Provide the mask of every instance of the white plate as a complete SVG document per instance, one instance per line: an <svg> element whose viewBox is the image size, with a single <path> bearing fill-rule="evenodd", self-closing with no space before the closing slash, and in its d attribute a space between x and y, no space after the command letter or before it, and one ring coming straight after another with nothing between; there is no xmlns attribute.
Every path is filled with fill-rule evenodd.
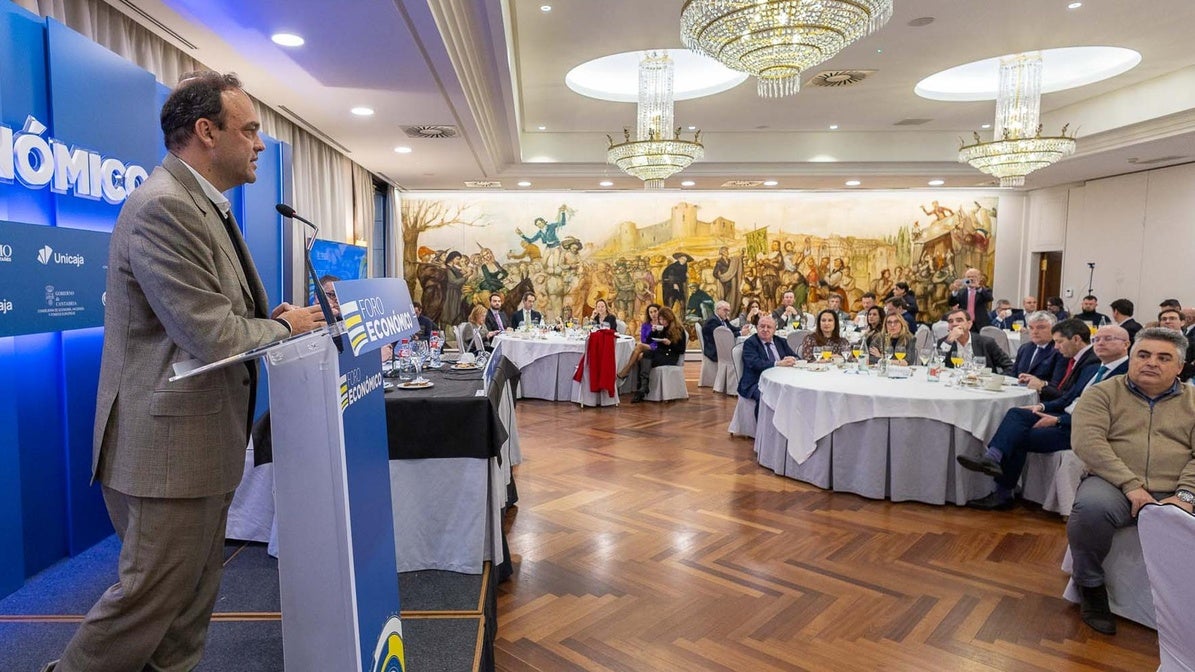
<svg viewBox="0 0 1195 672"><path fill-rule="evenodd" d="M418 383L411 381L400 383L395 386L399 389L412 390L424 389L434 387L434 383L431 381L426 381Z"/></svg>

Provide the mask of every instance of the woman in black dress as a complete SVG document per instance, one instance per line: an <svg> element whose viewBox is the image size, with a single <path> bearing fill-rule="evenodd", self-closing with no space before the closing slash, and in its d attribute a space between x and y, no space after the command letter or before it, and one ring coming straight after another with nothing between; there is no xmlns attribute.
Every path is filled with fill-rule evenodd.
<svg viewBox="0 0 1195 672"><path fill-rule="evenodd" d="M676 365L684 355L686 344L686 337L685 332L672 310L667 307L662 307L659 312L659 319L663 324L665 329L652 339L657 343L657 348L644 355L640 361L639 378L639 386L632 399L632 403L637 403L643 400L648 390L652 367Z"/></svg>
<svg viewBox="0 0 1195 672"><path fill-rule="evenodd" d="M595 325L600 327L604 324L613 330L617 331L617 320L609 311L607 303L604 299L597 299L595 303L593 312L591 316L592 320Z"/></svg>

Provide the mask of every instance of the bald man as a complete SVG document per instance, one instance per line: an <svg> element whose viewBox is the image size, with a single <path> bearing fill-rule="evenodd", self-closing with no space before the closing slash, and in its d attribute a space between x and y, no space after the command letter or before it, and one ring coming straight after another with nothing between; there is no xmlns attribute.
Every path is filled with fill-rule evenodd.
<svg viewBox="0 0 1195 672"><path fill-rule="evenodd" d="M979 332L982 327L990 325L990 306L993 300L993 294L991 288L983 287L983 277L981 271L976 268L969 268L964 274L962 287L951 295L950 305L955 306L967 312L971 318L971 331Z"/></svg>

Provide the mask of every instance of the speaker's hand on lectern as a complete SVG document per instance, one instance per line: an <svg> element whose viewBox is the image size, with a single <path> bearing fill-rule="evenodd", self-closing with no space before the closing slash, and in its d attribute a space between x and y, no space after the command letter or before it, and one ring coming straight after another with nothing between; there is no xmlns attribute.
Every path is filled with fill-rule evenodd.
<svg viewBox="0 0 1195 672"><path fill-rule="evenodd" d="M283 304L273 311L274 319L280 319L284 321L290 326L291 334L296 335L308 332L326 325L325 319L320 306L296 307L287 304ZM288 310L281 310L286 306Z"/></svg>

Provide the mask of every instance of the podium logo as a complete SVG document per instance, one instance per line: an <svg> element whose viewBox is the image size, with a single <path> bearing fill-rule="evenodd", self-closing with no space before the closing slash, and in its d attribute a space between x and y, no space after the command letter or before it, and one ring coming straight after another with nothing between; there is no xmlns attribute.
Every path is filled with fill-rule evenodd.
<svg viewBox="0 0 1195 672"><path fill-rule="evenodd" d="M414 311L392 314L388 313L381 297L369 297L353 301L340 303L344 325L347 332L354 355L358 355L367 344L374 342L392 342L414 331Z"/></svg>
<svg viewBox="0 0 1195 672"><path fill-rule="evenodd" d="M372 672L405 672L405 655L401 629L401 622L395 614L388 619L379 636L375 650L373 664L371 668Z"/></svg>
<svg viewBox="0 0 1195 672"><path fill-rule="evenodd" d="M54 250L49 246L47 245L40 249L36 259L42 264L46 266L49 262Z"/></svg>
<svg viewBox="0 0 1195 672"><path fill-rule="evenodd" d="M0 262L11 262L13 250L11 245L0 243Z"/></svg>
<svg viewBox="0 0 1195 672"><path fill-rule="evenodd" d="M383 378L380 372L376 374L363 378L360 367L348 371L339 378L340 409L342 413L351 405L379 388L383 387Z"/></svg>

